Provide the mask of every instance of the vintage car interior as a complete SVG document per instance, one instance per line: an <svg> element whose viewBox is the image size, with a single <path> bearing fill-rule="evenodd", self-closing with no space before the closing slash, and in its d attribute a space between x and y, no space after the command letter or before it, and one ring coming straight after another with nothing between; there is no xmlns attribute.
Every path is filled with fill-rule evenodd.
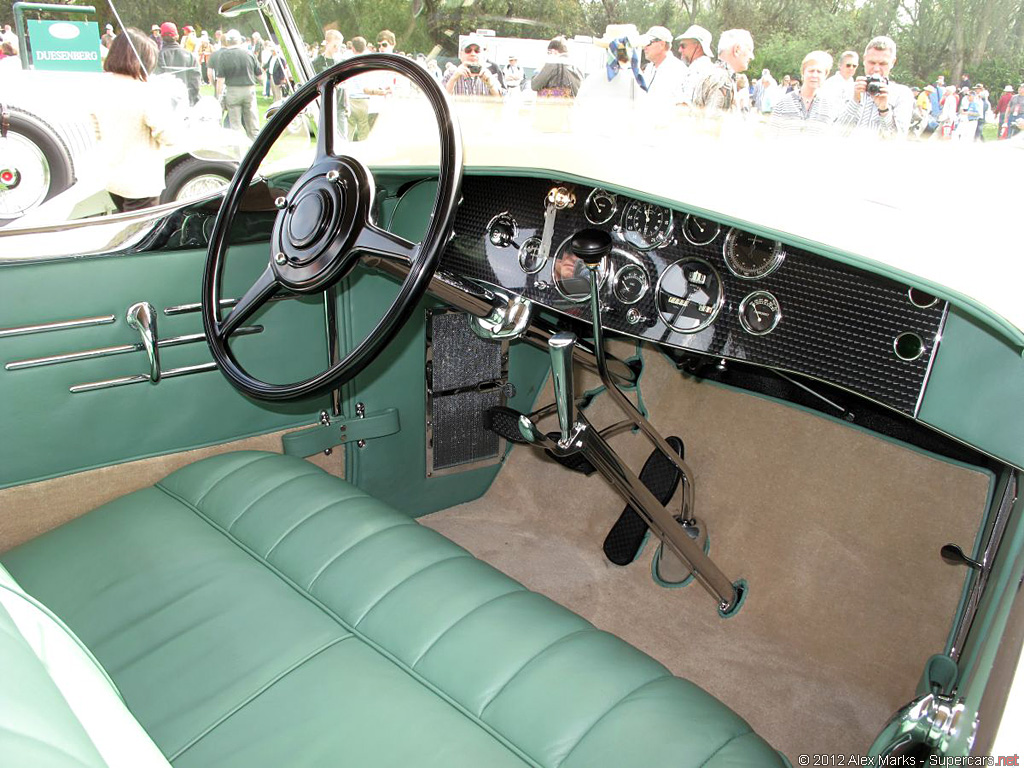
<svg viewBox="0 0 1024 768"><path fill-rule="evenodd" d="M1022 511L1017 476L1024 463L1024 335L974 301L934 283L832 247L633 186L549 165L464 163L458 120L439 88L412 62L374 54L313 76L266 126L223 197L136 213L0 234L0 346L4 439L0 445L0 749L6 765L361 766L738 766L804 764L801 754L948 755L990 754L1021 644ZM377 66L397 71L422 89L437 125L441 158L434 168L366 165L335 144L334 109L320 109L315 160L300 171L256 174L277 136L311 104L333 104L333 86Z"/></svg>

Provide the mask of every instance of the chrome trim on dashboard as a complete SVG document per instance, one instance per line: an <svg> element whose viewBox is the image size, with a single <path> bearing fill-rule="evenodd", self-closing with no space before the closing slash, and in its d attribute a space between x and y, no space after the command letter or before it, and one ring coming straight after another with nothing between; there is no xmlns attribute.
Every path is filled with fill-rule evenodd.
<svg viewBox="0 0 1024 768"><path fill-rule="evenodd" d="M939 349L944 331L945 326L949 313L950 306L947 301L944 307L942 316L940 320L938 329L933 340L931 352L928 364L922 381L920 390L917 401L914 409L913 416L916 420L921 409L927 387Z"/></svg>
<svg viewBox="0 0 1024 768"><path fill-rule="evenodd" d="M49 356L8 362L4 366L6 370L13 371L58 364L105 357L141 351L145 348L141 342L130 344L120 345ZM162 339L158 340L158 346L162 348L207 341L204 333L196 333ZM260 333L264 330L263 326L242 326L233 333L237 336Z"/></svg>
<svg viewBox="0 0 1024 768"><path fill-rule="evenodd" d="M95 326L115 323L117 318L113 314L65 321L58 321L0 329L0 338L32 334L72 328Z"/></svg>
<svg viewBox="0 0 1024 768"><path fill-rule="evenodd" d="M74 394L140 383L148 383L152 381L148 374L143 374L75 385L69 388L70 393ZM174 378L192 374L217 370L216 364L212 362L170 369L162 372L162 379Z"/></svg>

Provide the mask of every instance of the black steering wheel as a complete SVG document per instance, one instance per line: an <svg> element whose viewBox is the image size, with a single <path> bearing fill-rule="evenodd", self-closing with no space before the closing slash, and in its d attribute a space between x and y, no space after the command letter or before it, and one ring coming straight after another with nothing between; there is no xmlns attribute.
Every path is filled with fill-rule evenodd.
<svg viewBox="0 0 1024 768"><path fill-rule="evenodd" d="M203 277L201 307L204 329L215 362L232 385L248 395L263 400L292 400L328 391L351 379L368 365L394 337L425 292L450 235L461 192L462 170L461 134L443 91L430 74L416 63L394 54L370 54L351 58L307 81L282 107L259 134L230 183L211 234ZM409 78L427 97L439 126L440 155L438 190L428 227L421 243L415 244L382 229L371 220L375 182L369 170L355 158L334 154L335 120L335 86L352 77L382 69L395 71ZM247 373L229 350L228 340L249 317L275 295L284 292L305 295L326 291L348 275L362 255L374 255L401 262L409 269L397 295L369 335L340 360L309 379L289 384L269 384ZM315 161L278 204L280 209L272 233L269 266L222 319L220 280L233 221L255 172L270 148L290 123L319 95L321 102Z"/></svg>

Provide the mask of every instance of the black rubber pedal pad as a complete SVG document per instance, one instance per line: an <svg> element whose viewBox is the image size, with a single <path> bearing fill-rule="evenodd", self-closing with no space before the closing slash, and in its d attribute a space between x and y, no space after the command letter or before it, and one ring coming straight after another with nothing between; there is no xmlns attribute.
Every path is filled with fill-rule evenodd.
<svg viewBox="0 0 1024 768"><path fill-rule="evenodd" d="M603 545L604 552L609 560L616 565L624 566L634 561L644 542L648 529L647 524L631 505L627 505L607 535ZM680 472L676 465L656 448L643 465L639 477L640 481L647 487L662 505L668 504L674 494L680 481ZM684 446L680 437L670 436L665 440L680 458L684 458Z"/></svg>
<svg viewBox="0 0 1024 768"><path fill-rule="evenodd" d="M483 418L484 426L510 442L524 444L528 442L519 432L518 421L521 414L513 409L502 406L495 406L484 411ZM588 476L597 471L581 453L576 453L566 456L558 456L545 449L546 455L568 469ZM560 433L548 433L547 436L557 441L560 437Z"/></svg>

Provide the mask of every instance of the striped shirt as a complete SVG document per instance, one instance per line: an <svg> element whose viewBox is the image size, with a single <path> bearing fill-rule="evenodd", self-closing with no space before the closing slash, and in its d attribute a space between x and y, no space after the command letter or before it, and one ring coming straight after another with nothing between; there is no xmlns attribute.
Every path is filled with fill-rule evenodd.
<svg viewBox="0 0 1024 768"><path fill-rule="evenodd" d="M816 94L807 108L800 92L795 90L780 98L773 107L768 125L775 135L814 134L822 134L830 131L841 110L841 105L832 99Z"/></svg>
<svg viewBox="0 0 1024 768"><path fill-rule="evenodd" d="M879 113L873 98L866 93L862 94L860 104L851 99L845 103L836 122L848 128L856 128L863 131L872 132L884 137L900 136L905 137L908 133L912 116L914 101L913 94L907 86L889 82L887 87L889 111L883 114Z"/></svg>

